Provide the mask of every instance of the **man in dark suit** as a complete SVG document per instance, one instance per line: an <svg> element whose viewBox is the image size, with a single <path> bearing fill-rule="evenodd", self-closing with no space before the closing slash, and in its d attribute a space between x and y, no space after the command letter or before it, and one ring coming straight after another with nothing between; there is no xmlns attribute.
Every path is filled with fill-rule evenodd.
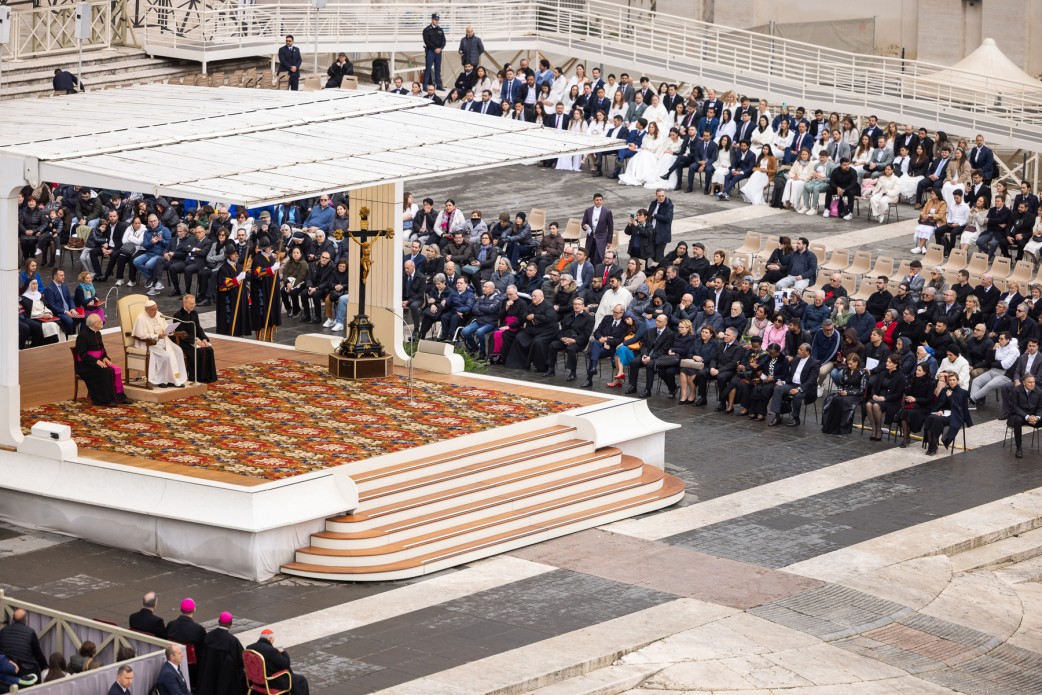
<svg viewBox="0 0 1042 695"><path fill-rule="evenodd" d="M971 183L967 188L964 198L965 202L971 209L976 206L976 202L979 197L984 197L985 201L985 209L990 209L992 200L992 192L988 184L984 183L983 172L979 170L974 170L971 176Z"/></svg>
<svg viewBox="0 0 1042 695"><path fill-rule="evenodd" d="M155 686L160 695L190 695L190 691L183 675L179 669L183 658L183 650L181 644L172 644L166 647L166 661L161 668Z"/></svg>
<svg viewBox="0 0 1042 695"><path fill-rule="evenodd" d="M603 86L596 89L594 95L587 102L584 108L584 114L587 121L591 121L598 111L603 111L606 117L611 108L611 101L605 96L605 92Z"/></svg>
<svg viewBox="0 0 1042 695"><path fill-rule="evenodd" d="M603 204L603 194L595 193L593 197L593 205L585 210L581 222L581 228L587 235L586 248L587 256L593 264L600 263L605 255L606 248L614 233L614 229L612 211Z"/></svg>
<svg viewBox="0 0 1042 695"><path fill-rule="evenodd" d="M968 159L972 168L981 171L984 183L989 186L995 174L995 161L993 151L985 145L985 140L983 134L977 134L975 140L975 146L968 152Z"/></svg>
<svg viewBox="0 0 1042 695"><path fill-rule="evenodd" d="M616 114L613 118L613 124L604 135L608 138L611 138L626 141L629 134L629 129L624 125L624 121L621 114ZM604 158L604 153L599 152L594 155L593 176L603 176L602 170Z"/></svg>
<svg viewBox="0 0 1042 695"><path fill-rule="evenodd" d="M1015 446L1015 456L1023 459L1022 440L1022 432L1024 425L1037 429L1042 427L1042 391L1036 388L1036 376L1029 373L1024 376L1022 383L1013 390L1010 406L1011 413L1007 421L1008 426L1013 429Z"/></svg>
<svg viewBox="0 0 1042 695"><path fill-rule="evenodd" d="M704 117L708 115L710 109L713 109L716 117L719 118L723 108L722 102L717 96L716 89L710 88L707 92L707 97L703 103L702 108L702 116ZM700 126L699 131L704 129Z"/></svg>
<svg viewBox="0 0 1042 695"><path fill-rule="evenodd" d="M813 152L813 138L807 131L805 123L801 122L797 125L797 132L793 139L792 145L786 149L783 159L783 164L790 165L799 159L799 152L804 149Z"/></svg>
<svg viewBox="0 0 1042 695"><path fill-rule="evenodd" d="M559 130L567 130L570 124L571 116L566 111L563 103L556 104L554 113L544 116L544 127Z"/></svg>
<svg viewBox="0 0 1042 695"><path fill-rule="evenodd" d="M548 367L544 374L546 376L554 376L558 353L563 350L566 354L566 366L567 374L566 381L576 381L577 357L578 353L586 348L593 330L594 317L586 311L584 301L580 296L572 300L572 311L564 316L560 321L560 328L556 338L549 345Z"/></svg>
<svg viewBox="0 0 1042 695"><path fill-rule="evenodd" d="M651 86L650 80L647 76L642 76L639 81L640 85L639 90L645 104L650 105L652 96L656 94L655 90Z"/></svg>
<svg viewBox="0 0 1042 695"><path fill-rule="evenodd" d="M758 120L756 107L751 106L750 100L748 96L743 95L740 101L740 105L735 112L735 120L741 122L744 116L748 115L751 123L755 126Z"/></svg>
<svg viewBox="0 0 1042 695"><path fill-rule="evenodd" d="M411 261L406 261L404 267L401 304L403 312L408 310L413 321L414 337L418 339L422 308L424 303L425 296L424 292L426 281L424 276L416 270L415 264Z"/></svg>
<svg viewBox="0 0 1042 695"><path fill-rule="evenodd" d="M902 134L898 135L895 145L895 155L903 147L907 148L908 154L914 154L920 141L918 136L914 130L912 124L907 124Z"/></svg>
<svg viewBox="0 0 1042 695"><path fill-rule="evenodd" d="M502 85L499 101L501 102L505 101L514 104L518 99L520 90L523 84L522 81L516 78L513 68L507 68L505 75L505 79Z"/></svg>
<svg viewBox="0 0 1042 695"><path fill-rule="evenodd" d="M309 685L307 680L304 676L291 672L291 659L284 649L274 646L274 632L269 628L265 628L256 642L246 648L256 652L264 658L266 676L270 677L274 674L284 671L290 671L270 681L270 689L275 692L284 691L289 691L296 695L309 695Z"/></svg>
<svg viewBox="0 0 1042 695"><path fill-rule="evenodd" d="M665 247L672 241L671 230L674 213L674 204L666 195L666 190L659 188L656 192L656 197L648 207L648 223L652 231L654 247L653 252L653 258L656 263L660 262L664 255Z"/></svg>
<svg viewBox="0 0 1042 695"><path fill-rule="evenodd" d="M707 392L710 379L715 380L718 386L718 393L723 393L726 386L734 376L737 371L737 366L743 358L744 351L737 341L737 331L730 327L724 330L724 338L717 353L707 367L698 372L695 377L695 387L697 391L697 397L694 406L705 406L707 402ZM725 406L725 401L720 400L716 409L722 411Z"/></svg>
<svg viewBox="0 0 1042 695"><path fill-rule="evenodd" d="M119 667L115 681L107 692L107 695L130 695L134 677L134 673L132 668L129 664L125 664Z"/></svg>
<svg viewBox="0 0 1042 695"><path fill-rule="evenodd" d="M737 125L734 142L739 143L744 142L750 142L753 134L756 128L756 123L752 121L748 111L741 116Z"/></svg>
<svg viewBox="0 0 1042 695"><path fill-rule="evenodd" d="M876 143L879 136L886 136L882 128L878 126L878 118L874 115L870 115L868 119L868 124L862 132L862 135L869 135L869 142L872 144Z"/></svg>
<svg viewBox="0 0 1042 695"><path fill-rule="evenodd" d="M713 141L710 131L702 131L701 137L695 142L692 152L692 161L688 168L688 179L686 191L692 193L695 173L702 173L704 188L704 194L709 195L712 177L715 171L715 162L719 152L719 146ZM678 188L680 183L678 179Z"/></svg>
<svg viewBox="0 0 1042 695"><path fill-rule="evenodd" d="M639 356L631 362L629 370L629 384L625 390L626 395L636 393L639 373L643 369L645 373L645 389L640 393L641 397L646 398L651 396L651 387L653 383L657 360L667 355L672 346L675 335L668 327L668 315L659 313L655 321L655 328L644 335Z"/></svg>
<svg viewBox="0 0 1042 695"><path fill-rule="evenodd" d="M597 371L597 366L600 359L613 356L617 347L625 339L626 326L621 322L626 308L619 304L613 307L611 314L604 317L595 331L590 346L590 351L588 359L587 377L581 385L582 388L591 388L593 384L592 380Z"/></svg>
<svg viewBox="0 0 1042 695"><path fill-rule="evenodd" d="M814 120L810 122L809 132L811 136L815 141L819 139L822 132L828 131L828 123L821 109L816 109L814 115Z"/></svg>
<svg viewBox="0 0 1042 695"><path fill-rule="evenodd" d="M617 262L617 252L612 250L606 252L602 262L595 264L594 269L594 277L600 278L604 287L609 287L609 281L612 277L623 278L624 270Z"/></svg>
<svg viewBox="0 0 1042 695"><path fill-rule="evenodd" d="M485 115L496 116L502 116L502 110L500 104L492 99L492 94L490 90L486 89L482 91L482 97L480 101L476 100L471 102L470 109L473 112L481 113Z"/></svg>
<svg viewBox="0 0 1042 695"><path fill-rule="evenodd" d="M789 397L792 401L792 411L787 426L796 426L800 424L800 413L804 402L808 405L816 401L820 365L811 355L811 347L809 343L802 343L790 365L789 382L776 385L768 407L768 426L780 425L780 416L783 399Z"/></svg>
<svg viewBox="0 0 1042 695"><path fill-rule="evenodd" d="M300 68L302 64L302 58L300 50L294 44L294 37L288 34L285 38L285 45L281 47L278 52L279 65L276 73L289 72L289 89L297 92L299 85Z"/></svg>
<svg viewBox="0 0 1042 695"><path fill-rule="evenodd" d="M1039 207L1039 198L1031 192L1029 183L1025 182L1021 182L1019 192L1015 197L1011 209L1016 211L1021 203L1026 204L1026 213L1029 219L1034 220Z"/></svg>
<svg viewBox="0 0 1042 695"><path fill-rule="evenodd" d="M52 282L45 287L42 294L43 301L52 314L60 320L62 329L66 336L71 336L75 334L77 324L83 322L83 317L76 310L74 300L68 288L64 283L65 273L61 268L55 268L52 272Z"/></svg>
<svg viewBox="0 0 1042 695"><path fill-rule="evenodd" d="M1026 341L1026 348L1012 368L1012 380L1010 384L1002 388L1000 392L1003 417L1009 417L1011 412L1009 408L1010 397L1013 391L1020 386L1028 375L1036 377L1036 382L1042 371L1042 357L1039 353L1039 338L1032 338Z"/></svg>
<svg viewBox="0 0 1042 695"><path fill-rule="evenodd" d="M755 156L749 147L748 141L740 141L740 150L731 170L726 174L723 191L717 194L718 198L722 200L729 200L731 189L741 181L751 176L753 168L755 164Z"/></svg>
<svg viewBox="0 0 1042 695"><path fill-rule="evenodd" d="M164 620L154 614L158 599L154 592L147 592L142 599L143 608L137 612L131 615L129 619L129 625L131 630L148 633L161 639L167 639L167 629Z"/></svg>
<svg viewBox="0 0 1042 695"><path fill-rule="evenodd" d="M616 88L623 93L624 99L627 104L632 103L635 98L636 90L628 73L621 73L619 79L619 86Z"/></svg>
<svg viewBox="0 0 1042 695"><path fill-rule="evenodd" d="M684 99L678 93L676 84L669 84L667 88L667 94L661 98L661 104L666 108L667 112L671 113L675 110L677 103L683 103Z"/></svg>

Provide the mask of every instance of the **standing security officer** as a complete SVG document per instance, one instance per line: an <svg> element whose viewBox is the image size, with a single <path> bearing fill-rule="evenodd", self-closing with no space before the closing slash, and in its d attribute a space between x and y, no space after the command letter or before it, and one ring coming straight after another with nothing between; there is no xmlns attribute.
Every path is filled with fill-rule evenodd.
<svg viewBox="0 0 1042 695"><path fill-rule="evenodd" d="M430 84L434 84L437 90L443 90L441 75L442 52L446 44L446 38L444 32L439 26L440 16L437 12L431 15L431 24L423 29L423 40L425 52L425 66L424 87Z"/></svg>

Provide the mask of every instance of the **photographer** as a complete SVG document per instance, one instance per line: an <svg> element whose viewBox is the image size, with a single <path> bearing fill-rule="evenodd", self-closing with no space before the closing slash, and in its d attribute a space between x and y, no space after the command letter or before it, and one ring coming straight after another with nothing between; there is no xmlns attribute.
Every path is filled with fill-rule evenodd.
<svg viewBox="0 0 1042 695"><path fill-rule="evenodd" d="M628 223L624 231L626 235L631 236L627 251L630 257L645 260L652 259L654 252L654 246L653 231L647 226L648 216L648 210L641 208L635 214L630 214Z"/></svg>

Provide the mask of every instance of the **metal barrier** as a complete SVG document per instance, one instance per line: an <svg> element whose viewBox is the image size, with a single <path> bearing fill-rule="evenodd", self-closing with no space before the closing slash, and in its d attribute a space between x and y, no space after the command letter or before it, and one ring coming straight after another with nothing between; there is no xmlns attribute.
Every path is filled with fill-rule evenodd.
<svg viewBox="0 0 1042 695"><path fill-rule="evenodd" d="M967 132L981 132L1015 145L1032 144L1042 151L1042 111L1038 106L1038 93L1028 93L1024 85L995 77L953 72L941 65L884 56L860 55L599 0L589 0L582 8L567 0L491 0L487 2L332 2L320 11L308 3L279 1L256 6L246 0L186 1L174 7L171 0L144 0L143 45L150 54L202 61L274 54L286 33L294 34L300 50L379 52L419 49L422 31L433 11L440 12L451 52L467 24L474 26L489 50L536 49L641 69L645 73L740 89L754 94L809 106L877 112L883 117ZM947 69L952 78L939 81L933 74Z"/></svg>
<svg viewBox="0 0 1042 695"><path fill-rule="evenodd" d="M79 43L75 35L75 5L43 7L29 9L17 9L12 14L11 38L8 44L1 46L3 60L17 60L48 55L66 54L78 50ZM117 34L116 24L113 20L113 8L122 8L121 1L98 0L91 3L91 37L83 41L82 49L87 50L111 47L116 39L122 39Z"/></svg>

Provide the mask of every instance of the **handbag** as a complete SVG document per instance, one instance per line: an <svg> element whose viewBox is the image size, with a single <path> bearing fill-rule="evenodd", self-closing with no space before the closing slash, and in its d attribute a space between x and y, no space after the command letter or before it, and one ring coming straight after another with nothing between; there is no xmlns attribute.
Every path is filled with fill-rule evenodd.
<svg viewBox="0 0 1042 695"><path fill-rule="evenodd" d="M839 217L839 199L834 199L830 205L829 212L831 217Z"/></svg>
<svg viewBox="0 0 1042 695"><path fill-rule="evenodd" d="M656 360L656 367L663 368L670 368L679 366L681 361L678 355L668 355Z"/></svg>
<svg viewBox="0 0 1042 695"><path fill-rule="evenodd" d="M124 242L121 246L118 253L129 256L133 257L137 250L137 246L133 243L129 242Z"/></svg>

